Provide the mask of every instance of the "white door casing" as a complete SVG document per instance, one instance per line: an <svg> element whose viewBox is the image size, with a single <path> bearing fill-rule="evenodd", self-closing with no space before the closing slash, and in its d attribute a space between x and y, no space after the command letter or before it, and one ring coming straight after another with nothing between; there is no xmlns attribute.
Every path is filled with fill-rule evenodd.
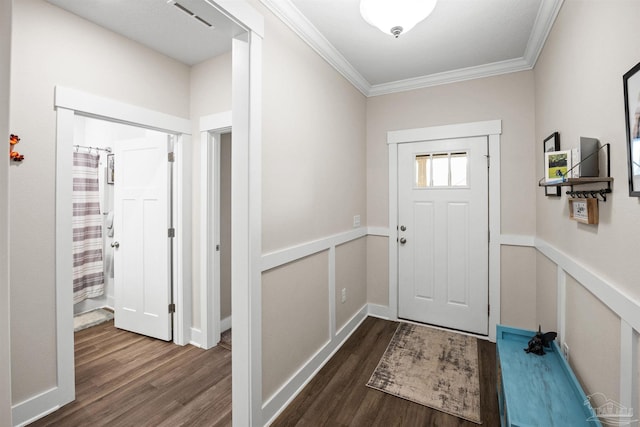
<svg viewBox="0 0 640 427"><path fill-rule="evenodd" d="M399 296L398 317L484 335L488 335L488 208L487 136L480 137L408 143L398 147L398 215L399 225L398 270ZM455 170L465 177L456 181ZM419 179L419 168L422 173Z"/></svg>
<svg viewBox="0 0 640 427"><path fill-rule="evenodd" d="M484 121L399 130L387 132L389 183L389 230L393 230L388 241L389 273L389 319L398 320L398 244L396 229L399 225L398 218L398 149L402 144L414 142L481 136L488 136L490 165L489 174L489 231L490 235L489 248L489 302L490 306L488 340L495 342L496 338L496 325L500 323L500 242L501 238L500 185L500 136L502 132L502 125L501 120Z"/></svg>
<svg viewBox="0 0 640 427"><path fill-rule="evenodd" d="M201 141L200 146L200 189L200 285L201 319L201 341L200 346L205 349L211 348L219 342L221 329L220 314L220 252L216 247L220 241L220 139L222 134L232 131L232 115L229 111L209 115L200 118Z"/></svg>
<svg viewBox="0 0 640 427"><path fill-rule="evenodd" d="M117 141L114 145L115 163L114 210L114 275L115 327L168 341L172 339L171 316L169 309L172 291L171 286L172 265L171 247L168 230L171 226L170 163L167 158L171 136L155 131L146 131L146 137L133 140Z"/></svg>

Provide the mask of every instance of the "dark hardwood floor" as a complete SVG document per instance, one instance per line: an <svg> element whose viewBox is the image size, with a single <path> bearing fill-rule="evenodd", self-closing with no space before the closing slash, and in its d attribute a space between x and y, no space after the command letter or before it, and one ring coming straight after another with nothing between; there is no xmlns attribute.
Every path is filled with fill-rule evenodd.
<svg viewBox="0 0 640 427"><path fill-rule="evenodd" d="M275 421L271 426L378 426L382 427L399 426L435 426L442 427L453 426L478 427L476 424L406 400L369 388L365 385L376 367L399 323L368 317L327 364L321 370ZM496 389L496 371L495 344L482 340L478 340L478 347L481 401L482 426L496 426L500 425Z"/></svg>
<svg viewBox="0 0 640 427"><path fill-rule="evenodd" d="M231 426L231 354L229 350L218 347L206 351L189 345L184 347L116 329L112 321L75 333L76 400L57 411L31 424L31 426L178 426Z"/></svg>
<svg viewBox="0 0 640 427"><path fill-rule="evenodd" d="M231 425L231 352L219 346L207 351L191 346L183 347L117 329L110 322L76 333L76 400L46 417L35 422L30 426L206 426L211 427ZM398 323L368 317L342 347L276 420L272 426L476 426L472 423L384 393L365 386L395 331ZM483 426L499 426L495 381L495 344L478 340L480 370L481 404Z"/></svg>

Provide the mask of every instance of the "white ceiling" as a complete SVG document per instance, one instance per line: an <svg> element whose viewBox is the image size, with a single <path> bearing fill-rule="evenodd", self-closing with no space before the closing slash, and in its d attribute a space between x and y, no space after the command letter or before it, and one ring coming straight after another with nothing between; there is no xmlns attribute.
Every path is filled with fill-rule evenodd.
<svg viewBox="0 0 640 427"><path fill-rule="evenodd" d="M244 31L220 12L201 0L177 0L177 3L212 25L208 26L198 19L186 13L181 8L174 6L176 2L164 0L46 0L49 2L112 31L118 33L188 65L193 65L231 50L231 38Z"/></svg>
<svg viewBox="0 0 640 427"><path fill-rule="evenodd" d="M431 16L397 39L367 24L359 15L359 0L260 0L364 94L370 96L529 69L533 68L563 0L439 0ZM203 0L177 0L184 6L213 24L211 29L165 0L46 0L58 6L187 64L192 65L230 50L232 37L243 31Z"/></svg>

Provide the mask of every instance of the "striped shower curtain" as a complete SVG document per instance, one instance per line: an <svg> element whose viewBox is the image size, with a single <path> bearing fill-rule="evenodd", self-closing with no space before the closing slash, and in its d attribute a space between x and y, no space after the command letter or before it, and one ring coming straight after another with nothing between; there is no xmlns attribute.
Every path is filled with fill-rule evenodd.
<svg viewBox="0 0 640 427"><path fill-rule="evenodd" d="M73 155L73 275L74 305L86 299L103 295L104 288L102 221L100 206L98 170L99 172L99 154L76 152Z"/></svg>

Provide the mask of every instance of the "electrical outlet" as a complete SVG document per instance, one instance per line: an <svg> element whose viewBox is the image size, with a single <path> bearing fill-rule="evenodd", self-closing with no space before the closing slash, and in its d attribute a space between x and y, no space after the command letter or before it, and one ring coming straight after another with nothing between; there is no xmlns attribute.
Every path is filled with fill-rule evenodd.
<svg viewBox="0 0 640 427"><path fill-rule="evenodd" d="M341 292L341 303L345 303L347 299L346 290L346 288L343 288Z"/></svg>
<svg viewBox="0 0 640 427"><path fill-rule="evenodd" d="M569 361L569 348L566 342L563 342L562 345L562 352L564 357L567 362Z"/></svg>
<svg viewBox="0 0 640 427"><path fill-rule="evenodd" d="M360 215L355 215L353 218L353 228L361 227L360 226L361 222Z"/></svg>

